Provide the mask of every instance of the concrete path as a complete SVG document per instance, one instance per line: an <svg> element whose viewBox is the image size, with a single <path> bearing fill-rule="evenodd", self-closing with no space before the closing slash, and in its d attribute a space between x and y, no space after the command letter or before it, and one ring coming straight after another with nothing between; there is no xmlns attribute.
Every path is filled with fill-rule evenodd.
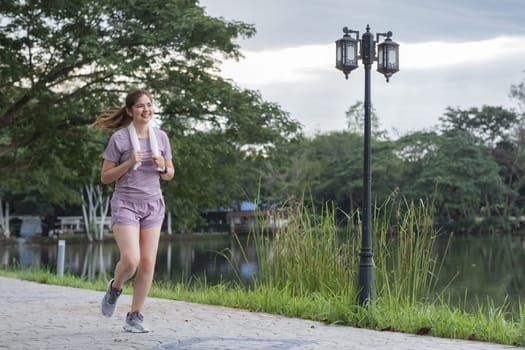
<svg viewBox="0 0 525 350"><path fill-rule="evenodd" d="M389 332L382 332L343 326L331 326L316 322L222 307L210 306L177 301L152 298L147 299L145 314L146 322L153 332L146 334L130 334L122 330L123 320L132 298L128 295L121 296L114 318L108 319L101 316L99 303L104 292L41 284L0 277L0 349L173 349L203 349L284 350L328 349L332 350L349 349L403 350L407 349L422 350L482 350L523 349L515 347L486 343L446 339Z"/></svg>

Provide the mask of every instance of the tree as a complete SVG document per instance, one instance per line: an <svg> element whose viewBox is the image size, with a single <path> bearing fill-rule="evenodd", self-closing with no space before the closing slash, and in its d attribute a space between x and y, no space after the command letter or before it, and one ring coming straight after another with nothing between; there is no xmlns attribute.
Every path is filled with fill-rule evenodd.
<svg viewBox="0 0 525 350"><path fill-rule="evenodd" d="M362 135L364 132L364 125L365 121L364 110L364 103L361 101L357 101L345 112L347 123L347 129L349 132L358 134ZM380 130L380 126L379 119L376 112L372 106L370 115L372 132L373 137L379 138L385 136L385 132Z"/></svg>
<svg viewBox="0 0 525 350"><path fill-rule="evenodd" d="M420 161L424 162L424 166L418 167L420 172L414 176L410 191L414 193L419 193L421 197L433 199L438 211L438 217L445 220L472 219L476 216L491 216L495 208L500 202L500 196L503 190L501 179L498 173L499 169L491 154L490 150L475 137L466 131L455 130L446 132L438 137L433 145Z"/></svg>
<svg viewBox="0 0 525 350"><path fill-rule="evenodd" d="M524 157L523 146L523 131L520 132L521 124L518 115L515 111L493 106L484 106L480 109L474 107L467 110L448 108L446 114L441 118L443 130L452 131L464 131L477 137L491 149L493 157L499 166L499 172L502 182L500 194L501 202L488 211L498 216L505 217L516 212L513 208L519 196L519 191L525 182L523 178L525 168L521 166Z"/></svg>
<svg viewBox="0 0 525 350"><path fill-rule="evenodd" d="M329 201L333 201L341 209L347 213L351 213L362 204L363 146L363 136L357 133L341 132L334 132L322 135L317 135L312 141L308 152L310 157L318 162L320 171L316 182L316 186L312 189L313 194L319 204Z"/></svg>
<svg viewBox="0 0 525 350"><path fill-rule="evenodd" d="M402 193L409 198L416 200L423 198L428 199L431 193L430 189L426 189L422 192L414 186L416 181L427 166L430 159L429 155L436 152L441 138L436 132L417 131L406 135L398 139L395 143L395 148L394 152L398 158L402 163L400 188Z"/></svg>
<svg viewBox="0 0 525 350"><path fill-rule="evenodd" d="M500 174L506 186L505 197L502 215L522 215L525 202L525 124L524 118L525 108L525 83L521 82L520 84L511 86L510 96L518 101L519 107L519 111L513 111L516 115L517 120L511 131L509 139L498 143L493 151L494 157L500 166Z"/></svg>
<svg viewBox="0 0 525 350"><path fill-rule="evenodd" d="M197 137L207 137L200 131L214 131L223 135L215 141L233 145L239 149L248 144L270 147L294 136L299 127L278 105L264 101L258 92L241 89L232 82L219 78L217 66L221 58L241 59L237 37L251 37L255 32L254 27L237 21L228 21L207 16L197 1L177 0L105 0L97 1L85 0L29 2L20 0L5 0L0 5L0 193L18 188L25 192L33 190L54 204L74 201L79 202L78 187L90 181L98 181L98 168L101 162L100 155L108 135L102 132L88 132L86 127L101 111L120 104L126 92L132 88L143 87L152 91L157 105L157 117L172 141L175 156L174 163L178 169L200 169L190 157L183 164L177 157L181 149L191 148ZM199 210L205 203L190 198L177 198L172 186L168 185L167 204L178 212ZM215 188L196 183L204 198ZM202 142L201 151L213 155L215 146ZM189 171L194 180L202 174ZM185 184L192 179L184 179Z"/></svg>
<svg viewBox="0 0 525 350"><path fill-rule="evenodd" d="M518 120L516 113L499 106L497 107L484 105L481 109L474 107L467 110L448 107L444 115L440 118L443 130L459 130L469 132L483 140L487 145L492 146L498 142L507 139L512 128Z"/></svg>
<svg viewBox="0 0 525 350"><path fill-rule="evenodd" d="M85 231L87 238L90 243L94 239L98 241L103 241L104 225L108 213L110 200L108 196L104 196L102 186L91 183L89 185L85 185L81 190L81 196L86 199L82 204L83 218L84 216ZM101 220L97 223L97 217ZM94 233L94 238L92 233L92 232Z"/></svg>
<svg viewBox="0 0 525 350"><path fill-rule="evenodd" d="M501 216L504 216L521 214L523 199L520 200L520 193L525 187L525 130L522 128L518 128L511 140L499 142L493 150L493 154L495 161L500 165L500 175L506 187L503 194L502 207L497 209Z"/></svg>
<svg viewBox="0 0 525 350"><path fill-rule="evenodd" d="M311 196L312 187L315 187L320 175L320 165L317 160L310 158L311 144L311 139L307 138L303 136L292 142L280 145L269 152L261 161L258 173L260 181L260 189L259 196L262 201L272 204L279 203L284 203L291 199L300 199Z"/></svg>
<svg viewBox="0 0 525 350"><path fill-rule="evenodd" d="M363 136L357 133L344 131L319 134L310 138L304 138L299 142L275 149L275 154L270 154L262 181L264 193L279 194L281 200L292 197L299 198L305 196L312 199L315 204L322 206L327 202L333 202L337 208L346 213L351 214L362 205L363 171ZM401 162L395 155L393 145L390 141L383 141L374 139L372 143L372 171L373 175L372 190L375 201L381 202L389 196L400 184L400 173Z"/></svg>
<svg viewBox="0 0 525 350"><path fill-rule="evenodd" d="M525 80L520 83L515 85L511 85L510 94L510 96L518 101L521 111L522 116L525 112Z"/></svg>

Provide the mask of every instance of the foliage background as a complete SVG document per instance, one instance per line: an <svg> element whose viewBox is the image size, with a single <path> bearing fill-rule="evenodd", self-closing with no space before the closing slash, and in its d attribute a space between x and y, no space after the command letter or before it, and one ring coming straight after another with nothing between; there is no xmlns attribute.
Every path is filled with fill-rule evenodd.
<svg viewBox="0 0 525 350"><path fill-rule="evenodd" d="M358 100L347 112L348 128L340 131L307 136L301 133L301 125L277 104L265 100L258 91L242 89L232 81L221 78L217 67L221 60L227 58L242 59L236 40L253 36L256 30L252 25L208 16L195 0L130 1L112 0L33 1L5 0L0 3L0 199L10 203L12 213L30 213L48 217L77 210L83 200L78 190L87 184L98 184L102 153L110 132L90 130L88 126L100 112L121 105L125 95L131 88L142 87L153 91L157 119L171 139L177 176L172 182L163 184L168 208L173 213L177 231L189 231L202 222L202 213L207 210L235 206L242 200L256 200L262 205L285 205L291 199L307 196L320 206L331 200L338 209L337 220L344 220L361 207L362 171L362 103ZM474 231L518 228L525 200L524 135L523 110L508 110L498 106L476 106L465 108L446 108L436 130L415 131L393 140L380 125L380 117L373 113L373 201L382 202L393 192L399 192L411 200L428 199L436 205L436 222L457 230ZM510 87L510 94L524 106L525 87L523 83ZM105 194L109 196L112 186L104 186Z"/></svg>

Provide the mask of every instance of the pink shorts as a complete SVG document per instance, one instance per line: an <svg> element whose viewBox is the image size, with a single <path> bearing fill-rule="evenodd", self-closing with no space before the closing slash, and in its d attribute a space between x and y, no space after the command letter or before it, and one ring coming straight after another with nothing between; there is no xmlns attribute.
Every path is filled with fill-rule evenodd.
<svg viewBox="0 0 525 350"><path fill-rule="evenodd" d="M112 225L129 225L143 227L161 226L163 222L165 214L165 210L164 199L160 199L149 202L137 203L113 198L111 201L111 209Z"/></svg>

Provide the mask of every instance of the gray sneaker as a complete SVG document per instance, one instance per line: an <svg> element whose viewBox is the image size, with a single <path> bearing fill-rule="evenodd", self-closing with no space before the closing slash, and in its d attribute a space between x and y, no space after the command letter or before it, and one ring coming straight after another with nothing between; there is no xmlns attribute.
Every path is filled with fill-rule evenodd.
<svg viewBox="0 0 525 350"><path fill-rule="evenodd" d="M112 285L114 280L113 279L109 281L108 286L106 293L103 298L101 304L101 308L102 314L106 317L111 317L114 313L116 307L116 303L118 299L122 292L122 289L113 288Z"/></svg>
<svg viewBox="0 0 525 350"><path fill-rule="evenodd" d="M151 331L144 325L144 316L138 311L131 312L133 313L128 312L126 318L123 328L125 331L135 333L147 333Z"/></svg>

